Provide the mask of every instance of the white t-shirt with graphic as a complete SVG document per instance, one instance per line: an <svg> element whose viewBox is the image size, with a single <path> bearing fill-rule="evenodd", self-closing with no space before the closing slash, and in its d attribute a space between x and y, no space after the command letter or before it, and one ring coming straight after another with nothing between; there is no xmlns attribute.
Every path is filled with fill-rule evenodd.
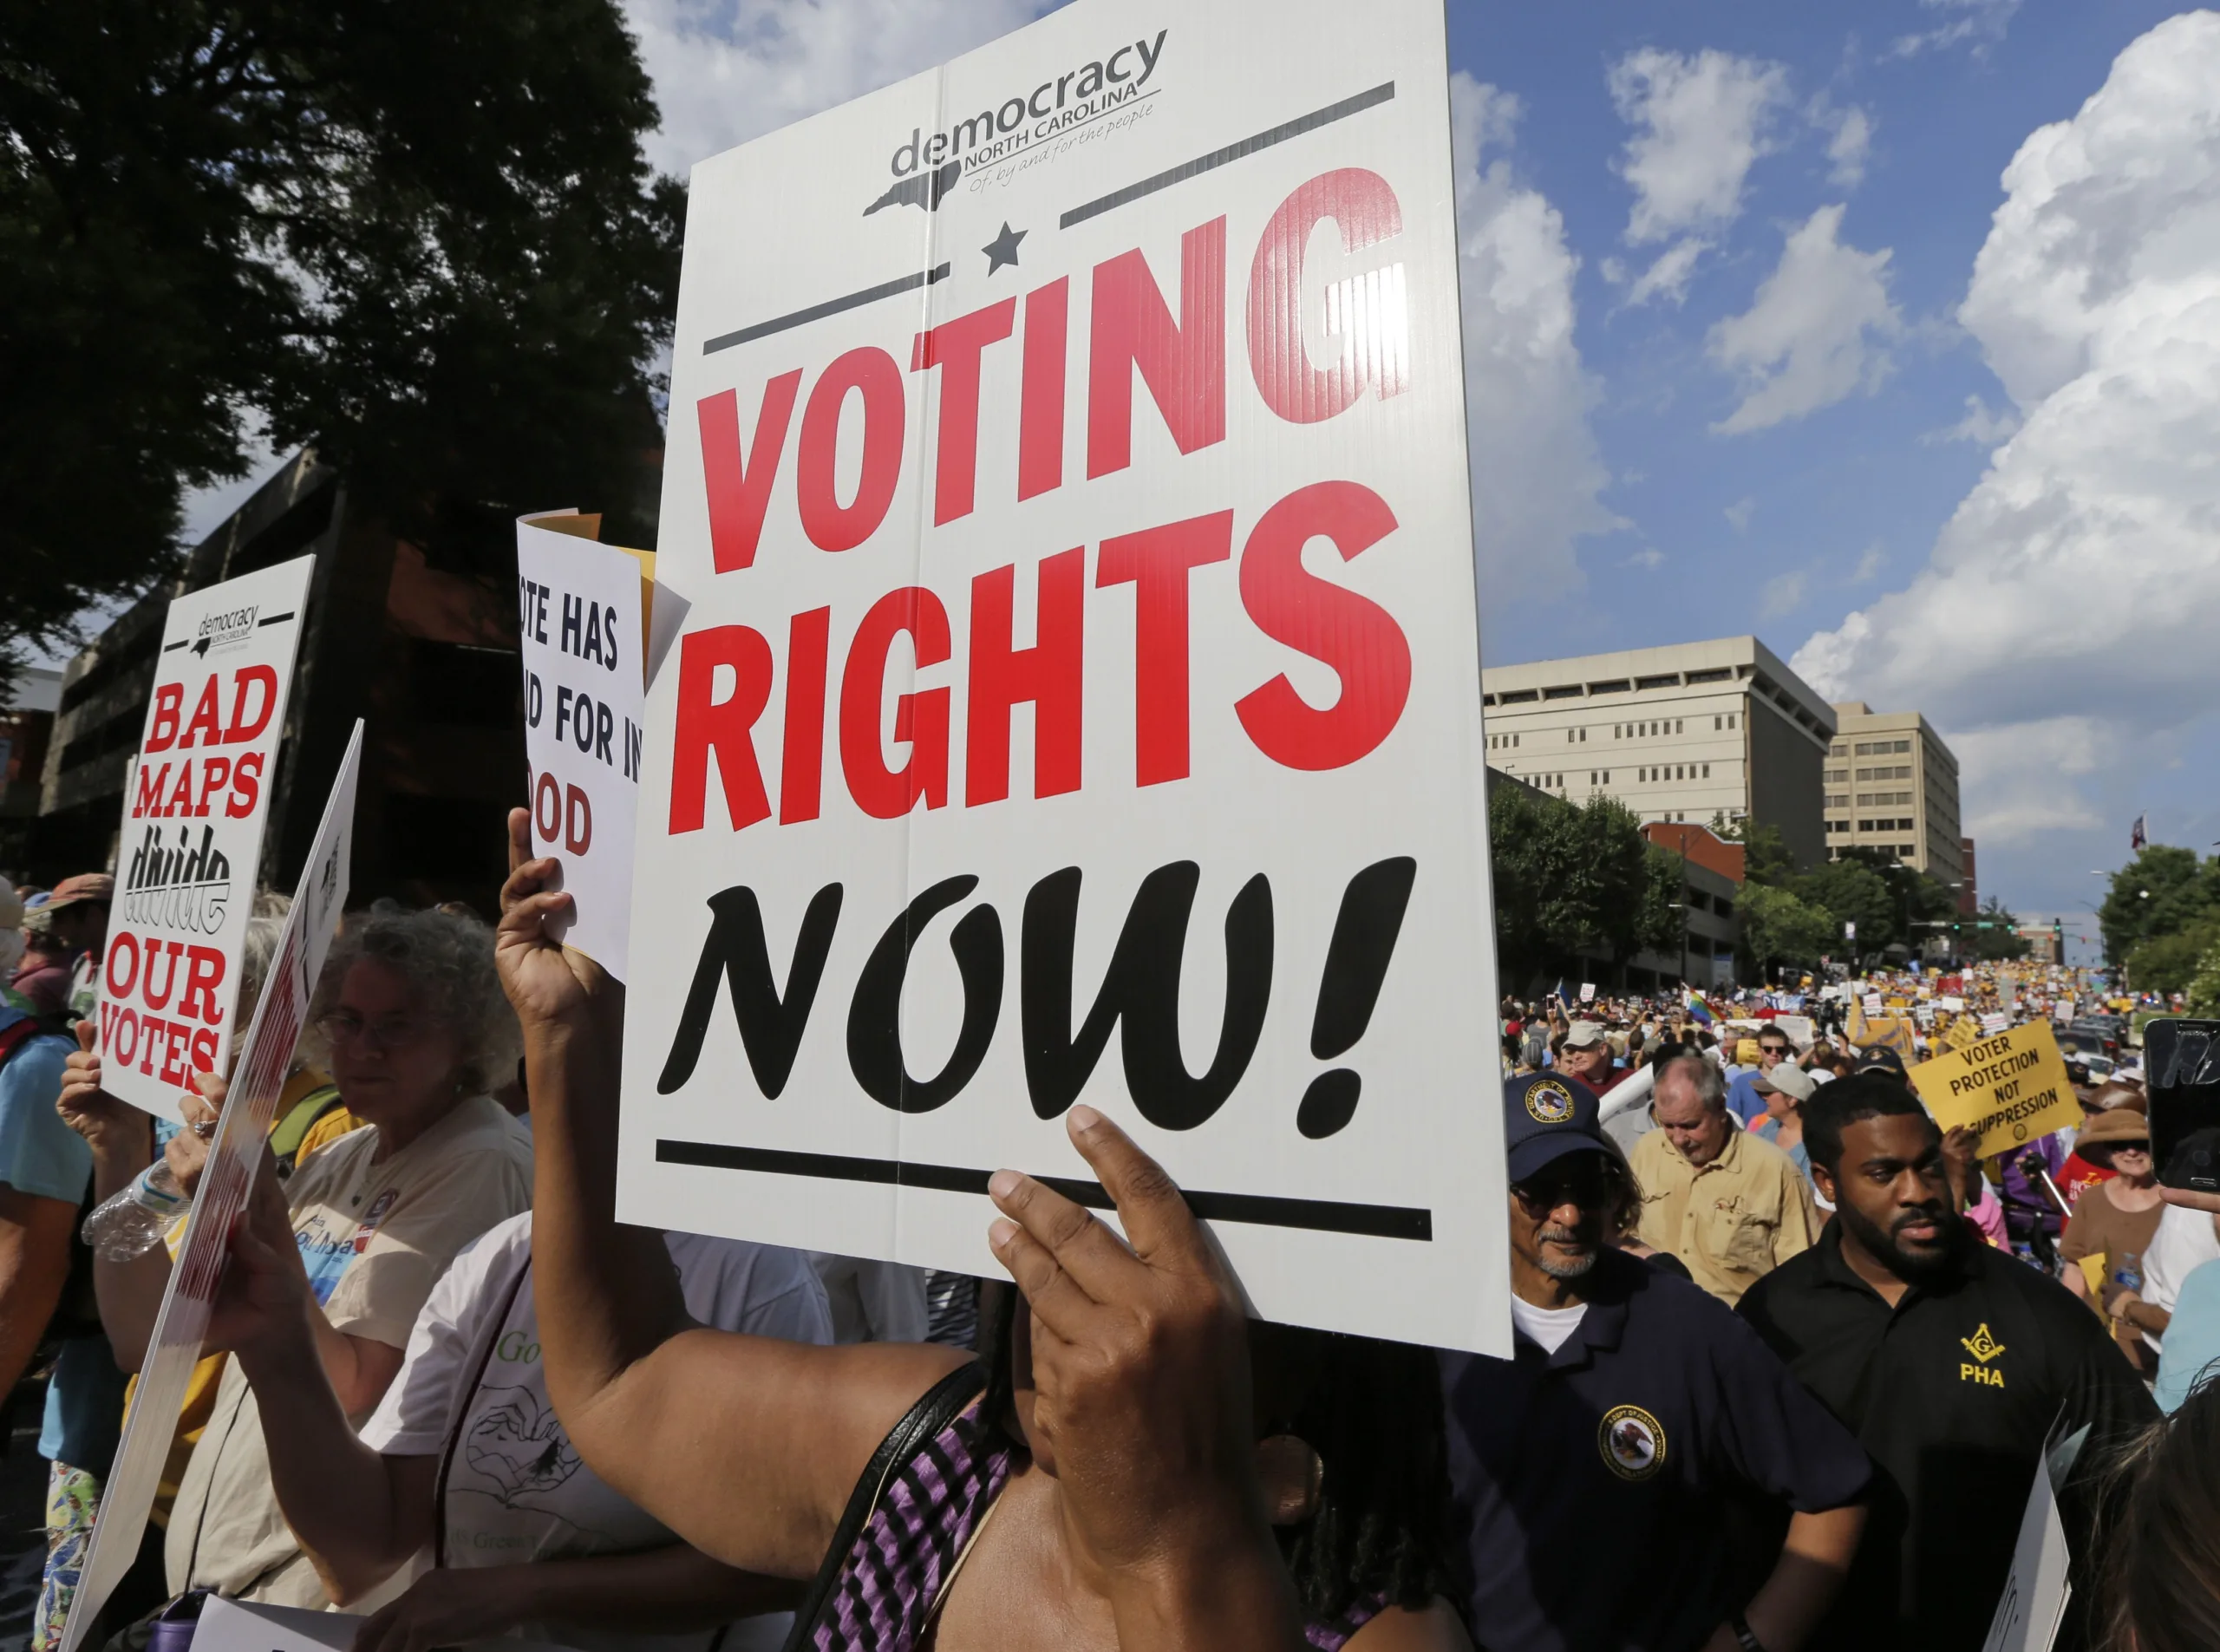
<svg viewBox="0 0 2220 1652"><path fill-rule="evenodd" d="M434 1288L410 1335L402 1368L360 1437L381 1454L444 1458L444 1565L462 1568L636 1552L679 1542L666 1527L605 1484L580 1459L547 1399L530 1266L531 1212L499 1224L459 1256ZM689 1314L711 1328L819 1344L832 1342L831 1318L824 1290L802 1252L674 1232L665 1236ZM718 1642L722 1652L770 1652L782 1644L791 1617L777 1614L739 1623L719 1642L715 1630L684 1636L610 1632L567 1625L526 1626L523 1635L597 1652L687 1652Z"/></svg>

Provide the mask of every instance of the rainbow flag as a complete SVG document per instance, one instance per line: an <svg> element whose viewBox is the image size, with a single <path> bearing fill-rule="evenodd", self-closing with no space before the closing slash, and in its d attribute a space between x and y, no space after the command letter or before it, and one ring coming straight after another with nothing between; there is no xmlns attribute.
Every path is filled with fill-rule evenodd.
<svg viewBox="0 0 2220 1652"><path fill-rule="evenodd" d="M1690 1016L1698 1022L1707 1026L1714 1024L1714 1018L1701 997L1692 990L1686 994L1686 1008Z"/></svg>

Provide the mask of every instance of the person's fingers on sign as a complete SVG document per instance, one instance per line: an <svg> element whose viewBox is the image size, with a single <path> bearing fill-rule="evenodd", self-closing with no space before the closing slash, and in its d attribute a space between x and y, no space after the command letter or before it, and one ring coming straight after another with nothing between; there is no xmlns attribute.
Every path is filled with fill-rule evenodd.
<svg viewBox="0 0 2220 1652"><path fill-rule="evenodd" d="M58 1113L88 1144L96 1158L127 1145L145 1153L147 1115L102 1089L102 1061L96 1050L97 1022L88 1018L77 1023L75 1033L79 1048L65 1057L62 1085L56 1101Z"/></svg>
<svg viewBox="0 0 2220 1652"><path fill-rule="evenodd" d="M234 1220L229 1237L226 1262L216 1290L203 1344L207 1350L239 1350L258 1344L287 1329L300 1328L317 1309L272 1163L265 1162L258 1174L254 1192Z"/></svg>
<svg viewBox="0 0 2220 1652"><path fill-rule="evenodd" d="M194 1194L209 1157L211 1142L228 1086L224 1079L212 1073L203 1073L193 1081L198 1094L189 1093L180 1100L180 1113L186 1126L171 1138L165 1152L171 1172L189 1198Z"/></svg>
<svg viewBox="0 0 2220 1652"><path fill-rule="evenodd" d="M599 966L581 954L567 949L545 930L545 922L570 915L574 897L557 887L561 869L556 858L529 856L529 813L519 807L508 815L510 872L500 894L503 920L497 930L494 964L519 1015L553 1022L602 996L611 983Z"/></svg>
<svg viewBox="0 0 2220 1652"><path fill-rule="evenodd" d="M1088 1211L1028 1176L1004 1169L990 1180L989 1192L1007 1218L991 1224L989 1242L1029 1304L1032 1427L1042 1465L1061 1480L1092 1552L1107 1564L1133 1565L1245 1529L1263 1545L1272 1542L1254 1468L1246 1322L1231 1278L1167 1175L1112 1122L1084 1105L1068 1114L1068 1135L1115 1202L1131 1247Z"/></svg>

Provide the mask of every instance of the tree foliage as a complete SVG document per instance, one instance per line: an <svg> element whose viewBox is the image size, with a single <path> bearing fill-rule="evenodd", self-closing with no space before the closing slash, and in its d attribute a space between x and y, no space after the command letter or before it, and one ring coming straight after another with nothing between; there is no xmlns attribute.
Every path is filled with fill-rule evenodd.
<svg viewBox="0 0 2220 1652"><path fill-rule="evenodd" d="M1975 922L1961 929L1961 952L1982 962L1998 962L2021 959L2030 956L2031 944L2018 933L2021 920L1994 895L1981 905Z"/></svg>
<svg viewBox="0 0 2220 1652"><path fill-rule="evenodd" d="M1807 902L1788 889L1753 884L1746 885L1737 905L1741 928L1741 945L1749 960L1763 970L1778 966L1812 966L1839 946L1839 920L1825 907Z"/></svg>
<svg viewBox="0 0 2220 1652"><path fill-rule="evenodd" d="M2133 861L2112 874L2098 917L2107 957L2116 962L2128 960L2148 943L2180 934L2220 917L2220 856L2201 862L2194 851L2176 846L2146 845ZM2131 965L2130 981L2138 986Z"/></svg>
<svg viewBox="0 0 2220 1652"><path fill-rule="evenodd" d="M2186 990L2201 971L2207 957L2220 948L2220 915L2216 915L2177 931L2145 941L2127 956L2126 965L2127 980L2137 991L2154 991L2165 994Z"/></svg>
<svg viewBox="0 0 2220 1652"><path fill-rule="evenodd" d="M610 0L21 0L0 18L0 565L9 571L0 644L57 637L87 603L140 589L175 554L181 490L243 474L252 436L282 450L310 442L345 473L351 498L440 555L470 555L502 539L519 510L573 503L612 513L616 538L643 528L643 460L656 446L649 367L667 334L675 290L681 186L650 174L639 140L657 121L647 75Z"/></svg>
<svg viewBox="0 0 2220 1652"><path fill-rule="evenodd" d="M1618 963L1645 947L1676 948L1681 931L1678 861L1647 841L1636 814L1615 800L1598 795L1582 806L1553 799L1507 782L1492 787L1489 799L1491 850L1499 961L1507 981L1524 982L1551 968L1566 965L1579 954L1602 952Z"/></svg>

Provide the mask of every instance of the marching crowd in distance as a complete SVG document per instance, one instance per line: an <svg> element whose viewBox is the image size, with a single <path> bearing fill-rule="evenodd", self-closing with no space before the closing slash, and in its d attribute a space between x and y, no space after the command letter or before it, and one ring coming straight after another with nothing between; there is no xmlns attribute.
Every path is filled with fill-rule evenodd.
<svg viewBox="0 0 2220 1652"><path fill-rule="evenodd" d="M2076 983L2029 966L1981 965L1942 996L1926 976L1874 977L1888 1020L1840 989L1503 1004L1503 1072L1476 1076L1473 1105L1502 1109L1514 1357L1493 1359L1244 1320L1237 1288L1168 1177L1106 1115L1072 1107L1069 1137L1115 1202L1123 1235L1028 1175L997 1172L989 1243L1007 1283L617 1224L614 1185L623 988L544 931L567 907L554 861L527 859L519 812L497 928L464 909L375 905L347 917L316 989L138 1560L86 1644L137 1648L206 1596L355 1612L362 1652L423 1652L505 1634L580 1649L1436 1649L1787 1652L1806 1648L1979 1648L2005 1585L2031 1486L2054 1465L2075 1579L2060 1645L2156 1652L2219 1644L2220 1407L2220 1218L2157 1185L2143 1089L2132 1061L2075 1068L2081 1126L2004 1151L1936 1125L1904 1078L1950 1014L2040 1017ZM113 882L86 874L30 902L0 892L0 1389L43 1371L49 1546L34 1647L56 1647L226 1086L205 1074L174 1128L103 1090L92 996ZM265 895L248 924L248 973L266 970L285 908Z"/></svg>

